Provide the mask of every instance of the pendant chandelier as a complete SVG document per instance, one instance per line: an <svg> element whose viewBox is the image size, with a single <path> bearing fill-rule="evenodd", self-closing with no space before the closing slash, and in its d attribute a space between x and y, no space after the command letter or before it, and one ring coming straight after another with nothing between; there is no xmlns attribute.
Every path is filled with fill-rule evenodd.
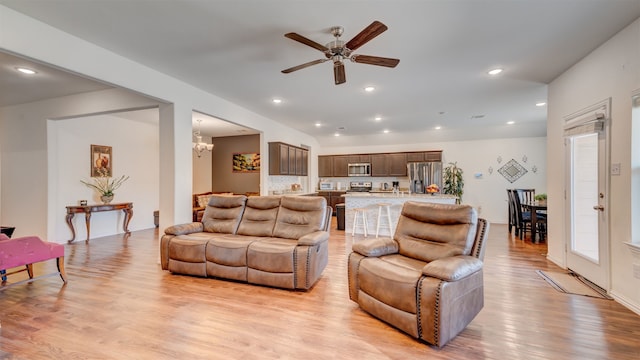
<svg viewBox="0 0 640 360"><path fill-rule="evenodd" d="M195 140L193 143L193 149L197 156L200 157L204 151L208 151L211 152L214 146L213 144L210 144L203 141L202 138L200 131L200 126L202 119L197 119L198 123L197 130L193 134L195 138Z"/></svg>

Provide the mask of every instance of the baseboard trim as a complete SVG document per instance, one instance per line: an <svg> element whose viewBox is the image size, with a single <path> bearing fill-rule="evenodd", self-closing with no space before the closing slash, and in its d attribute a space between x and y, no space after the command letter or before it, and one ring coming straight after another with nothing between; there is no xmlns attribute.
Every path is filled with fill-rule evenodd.
<svg viewBox="0 0 640 360"><path fill-rule="evenodd" d="M639 315L640 315L640 304L634 302L621 295L614 291L610 291L609 294L614 300Z"/></svg>

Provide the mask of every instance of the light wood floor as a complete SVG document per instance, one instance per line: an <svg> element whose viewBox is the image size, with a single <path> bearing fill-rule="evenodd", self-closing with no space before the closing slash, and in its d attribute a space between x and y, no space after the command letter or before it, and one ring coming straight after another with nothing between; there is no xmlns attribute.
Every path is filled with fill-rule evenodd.
<svg viewBox="0 0 640 360"><path fill-rule="evenodd" d="M485 307L472 323L443 349L436 349L414 339L363 312L348 298L346 268L346 258L354 239L335 229L335 218L330 243L330 260L321 280L308 292L289 291L220 280L174 275L161 270L158 261L158 240L155 230L136 231L128 238L121 235L101 238L66 246L66 265L69 282L65 287L57 276L5 287L0 293L0 359L345 359L640 359L640 317L614 301L559 293L535 273L535 269L560 270L545 259L546 246L519 240L509 235L505 225L492 225L485 260ZM36 275L55 270L55 261L35 266ZM9 278L10 283L20 280L21 274Z"/></svg>

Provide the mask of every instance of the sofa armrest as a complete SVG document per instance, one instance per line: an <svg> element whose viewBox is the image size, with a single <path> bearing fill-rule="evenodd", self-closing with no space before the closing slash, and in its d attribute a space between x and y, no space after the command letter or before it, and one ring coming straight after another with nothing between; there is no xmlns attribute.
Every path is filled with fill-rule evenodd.
<svg viewBox="0 0 640 360"><path fill-rule="evenodd" d="M399 250L398 243L394 240L390 238L378 238L374 239L369 239L362 241L360 241L352 245L352 250L364 256L369 257L376 257L398 253Z"/></svg>
<svg viewBox="0 0 640 360"><path fill-rule="evenodd" d="M193 222L191 223L175 225L169 227L164 230L165 234L170 235L181 235L193 233L197 232L201 232L205 229L201 222Z"/></svg>
<svg viewBox="0 0 640 360"><path fill-rule="evenodd" d="M450 257L434 260L423 267L422 273L427 276L437 278L446 281L458 281L482 269L483 265L482 261L472 256L456 256L454 257Z"/></svg>
<svg viewBox="0 0 640 360"><path fill-rule="evenodd" d="M298 245L302 245L313 246L325 241L328 241L329 237L329 232L323 231L315 231L315 232L308 234L305 235L298 239Z"/></svg>

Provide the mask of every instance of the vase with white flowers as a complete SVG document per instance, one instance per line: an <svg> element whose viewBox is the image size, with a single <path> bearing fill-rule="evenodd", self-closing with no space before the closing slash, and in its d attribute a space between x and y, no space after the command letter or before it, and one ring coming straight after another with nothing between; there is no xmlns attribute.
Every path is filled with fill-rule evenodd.
<svg viewBox="0 0 640 360"><path fill-rule="evenodd" d="M102 176L93 178L91 182L80 180L83 184L95 190L101 195L101 199L104 204L108 204L112 201L115 194L114 191L118 189L125 181L129 179L129 176L123 175L117 178L112 178L105 175L107 174L102 174Z"/></svg>

